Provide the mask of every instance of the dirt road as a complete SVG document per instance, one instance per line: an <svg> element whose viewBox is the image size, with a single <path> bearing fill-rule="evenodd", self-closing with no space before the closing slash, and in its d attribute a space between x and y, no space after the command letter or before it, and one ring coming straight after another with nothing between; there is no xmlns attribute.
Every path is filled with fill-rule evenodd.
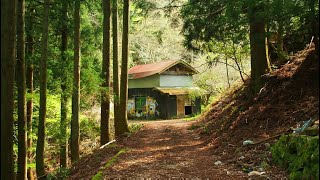
<svg viewBox="0 0 320 180"><path fill-rule="evenodd" d="M219 158L211 154L207 146L204 142L204 138L199 137L199 134L187 129L193 123L182 120L165 120L161 121L140 121L136 123L141 123L145 126L138 133L123 141L121 145L129 148L128 152L121 155L116 163L110 167L104 170L103 174L105 178L153 178L190 179L245 179L246 175L241 172L233 170L223 164L219 165L213 164L220 159Z"/></svg>

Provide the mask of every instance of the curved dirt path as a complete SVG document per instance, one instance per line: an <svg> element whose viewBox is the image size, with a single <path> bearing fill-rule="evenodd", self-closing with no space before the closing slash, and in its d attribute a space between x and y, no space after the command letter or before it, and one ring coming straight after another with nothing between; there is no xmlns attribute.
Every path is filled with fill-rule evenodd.
<svg viewBox="0 0 320 180"><path fill-rule="evenodd" d="M233 170L234 168L213 164L220 158L211 154L209 148L199 134L188 129L193 122L188 122L181 120L164 120L160 121L148 121L144 122L140 121L136 123L143 123L144 127L140 131L129 138L122 141L120 144L129 148L129 151L121 155L115 164L103 171L104 179L123 178L129 178L140 179L144 178L161 179L165 178L169 179L246 179L244 174L241 172Z"/></svg>

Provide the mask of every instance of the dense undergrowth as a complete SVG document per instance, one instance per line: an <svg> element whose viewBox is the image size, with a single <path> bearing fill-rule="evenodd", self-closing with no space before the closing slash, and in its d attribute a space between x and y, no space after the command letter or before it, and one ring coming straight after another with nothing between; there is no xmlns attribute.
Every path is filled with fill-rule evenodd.
<svg viewBox="0 0 320 180"><path fill-rule="evenodd" d="M297 135L299 136L291 135L285 135L280 138L278 142L274 144L274 145L271 149L273 161L280 166L285 169L290 173L289 178L292 179L319 179L319 136L314 136Z"/></svg>

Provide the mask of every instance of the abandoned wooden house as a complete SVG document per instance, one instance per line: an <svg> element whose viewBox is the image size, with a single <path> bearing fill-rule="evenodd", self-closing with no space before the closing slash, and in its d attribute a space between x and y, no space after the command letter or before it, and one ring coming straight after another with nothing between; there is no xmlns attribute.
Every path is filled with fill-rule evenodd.
<svg viewBox="0 0 320 180"><path fill-rule="evenodd" d="M196 70L184 61L178 60L180 61L167 61L150 64L138 65L129 69L128 74L128 105L127 112L129 118L156 118L167 119L181 117L188 115L200 113L201 109L200 101L200 97L191 96L190 94L200 90L200 88L194 85L192 76L198 72Z"/></svg>

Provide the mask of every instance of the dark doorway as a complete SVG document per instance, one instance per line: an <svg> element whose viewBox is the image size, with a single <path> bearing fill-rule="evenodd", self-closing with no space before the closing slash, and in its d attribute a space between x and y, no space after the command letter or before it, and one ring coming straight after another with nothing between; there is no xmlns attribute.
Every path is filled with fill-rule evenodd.
<svg viewBox="0 0 320 180"><path fill-rule="evenodd" d="M191 115L192 113L192 106L185 106L185 115Z"/></svg>

